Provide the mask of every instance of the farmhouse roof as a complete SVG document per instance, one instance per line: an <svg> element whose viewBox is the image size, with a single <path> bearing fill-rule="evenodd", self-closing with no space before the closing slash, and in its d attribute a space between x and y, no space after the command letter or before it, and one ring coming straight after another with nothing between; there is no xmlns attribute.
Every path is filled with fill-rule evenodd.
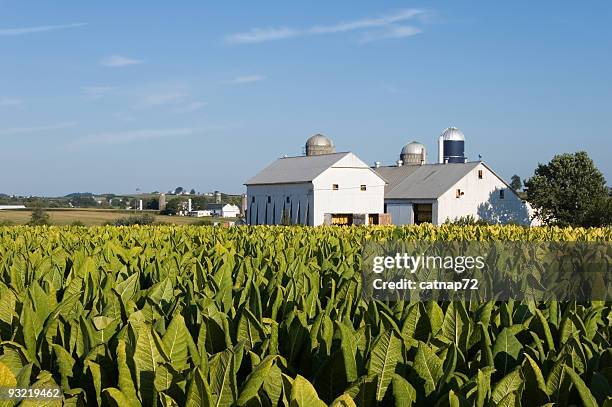
<svg viewBox="0 0 612 407"><path fill-rule="evenodd" d="M298 183L310 182L323 172L337 163L343 158L351 154L350 152L342 152L329 154L305 156L286 157L280 158L275 161L246 182L245 185L269 184Z"/></svg>
<svg viewBox="0 0 612 407"><path fill-rule="evenodd" d="M385 189L385 199L437 199L451 188L460 180L468 174L482 162L478 162L435 164L413 165L393 166L373 168L379 175L387 180L388 184Z"/></svg>

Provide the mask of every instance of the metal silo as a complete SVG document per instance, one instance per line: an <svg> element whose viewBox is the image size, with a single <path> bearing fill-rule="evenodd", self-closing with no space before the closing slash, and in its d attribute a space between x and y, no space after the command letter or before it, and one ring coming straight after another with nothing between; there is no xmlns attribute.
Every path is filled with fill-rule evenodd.
<svg viewBox="0 0 612 407"><path fill-rule="evenodd" d="M462 163L466 162L464 151L465 136L457 127L450 127L445 129L439 137L439 163Z"/></svg>
<svg viewBox="0 0 612 407"><path fill-rule="evenodd" d="M426 149L424 145L418 142L414 141L405 145L402 149L400 155L400 160L406 165L420 165L426 163Z"/></svg>
<svg viewBox="0 0 612 407"><path fill-rule="evenodd" d="M305 145L305 150L306 156L318 155L329 154L335 153L335 147L332 141L327 137L321 134L315 134L308 139Z"/></svg>

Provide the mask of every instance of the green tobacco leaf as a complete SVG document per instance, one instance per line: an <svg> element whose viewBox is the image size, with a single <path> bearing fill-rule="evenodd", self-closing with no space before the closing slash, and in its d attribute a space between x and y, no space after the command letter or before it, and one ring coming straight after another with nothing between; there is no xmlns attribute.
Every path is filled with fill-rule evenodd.
<svg viewBox="0 0 612 407"><path fill-rule="evenodd" d="M584 407L597 407L598 403L585 383L579 375L572 369L564 365L565 372L566 371L577 390Z"/></svg>
<svg viewBox="0 0 612 407"><path fill-rule="evenodd" d="M376 395L378 379L376 375L372 375L368 376L361 376L346 392L355 402L358 407L368 407L376 404Z"/></svg>
<svg viewBox="0 0 612 407"><path fill-rule="evenodd" d="M270 372L277 357L270 355L265 358L262 362L258 364L248 376L239 396L237 403L240 407L246 404L250 400L256 396Z"/></svg>
<svg viewBox="0 0 612 407"><path fill-rule="evenodd" d="M520 390L523 385L523 379L520 373L520 369L517 368L497 382L494 387L492 393L492 398L495 403L498 404L505 398L511 394Z"/></svg>
<svg viewBox="0 0 612 407"><path fill-rule="evenodd" d="M155 397L155 385L154 387L155 374L159 363L165 361L161 347L161 341L156 332L147 325L142 325L139 331L133 358L137 374L136 378L141 399L145 405L150 404Z"/></svg>
<svg viewBox="0 0 612 407"><path fill-rule="evenodd" d="M512 392L508 394L496 404L496 407L518 407L517 401L519 398L515 392Z"/></svg>
<svg viewBox="0 0 612 407"><path fill-rule="evenodd" d="M124 395L131 401L131 405L140 406L140 403L137 397L131 370L128 366L126 351L126 344L122 339L118 340L116 354L117 358L118 378L118 382L119 388Z"/></svg>
<svg viewBox="0 0 612 407"><path fill-rule="evenodd" d="M395 400L395 407L409 407L413 405L416 401L417 393L413 386L404 378L398 374L394 374L392 380L392 388L393 396Z"/></svg>
<svg viewBox="0 0 612 407"><path fill-rule="evenodd" d="M55 383L51 374L47 371L41 371L37 377L36 382L31 385L30 388L35 389L55 389L60 387ZM61 407L62 403L61 399L25 399L21 402L20 407Z"/></svg>
<svg viewBox="0 0 612 407"><path fill-rule="evenodd" d="M56 344L53 344L52 347L60 374L61 378L61 385L64 392L70 389L68 380L73 376L73 370L75 362L71 355L62 347Z"/></svg>
<svg viewBox="0 0 612 407"><path fill-rule="evenodd" d="M217 407L230 406L234 404L237 399L236 380L234 364L234 353L228 349L214 356L210 363L210 385L213 396L213 405Z"/></svg>
<svg viewBox="0 0 612 407"><path fill-rule="evenodd" d="M491 376L494 370L490 368L486 368L483 370L479 369L477 373L476 382L476 400L475 407L484 407L490 396L491 384Z"/></svg>
<svg viewBox="0 0 612 407"><path fill-rule="evenodd" d="M443 374L442 365L442 361L427 344L420 342L415 356L413 367L420 378L424 380L424 385L425 395L431 394L437 387L438 382L441 378Z"/></svg>
<svg viewBox="0 0 612 407"><path fill-rule="evenodd" d="M15 376L11 370L4 364L0 361L0 389L9 388L13 388L17 387L17 380ZM13 400L4 400L0 399L0 407L9 407L14 405ZM4 394L5 394L5 390L0 390Z"/></svg>
<svg viewBox="0 0 612 407"><path fill-rule="evenodd" d="M542 328L546 342L549 351L555 351L555 346L553 338L548 321L540 310L536 308L535 312L540 325Z"/></svg>
<svg viewBox="0 0 612 407"><path fill-rule="evenodd" d="M129 406L133 405L130 399L122 392L119 389L111 387L112 388L107 388L103 390L103 394L105 397L106 402L110 406L114 406L118 407Z"/></svg>
<svg viewBox="0 0 612 407"><path fill-rule="evenodd" d="M318 396L317 392L309 381L300 375L297 375L293 382L291 389L290 402L290 407L326 407L326 405Z"/></svg>
<svg viewBox="0 0 612 407"><path fill-rule="evenodd" d="M402 342L394 330L390 330L381 334L373 346L368 366L368 375L377 375L378 379L376 389L376 400L381 401L384 397L393 376L397 364L402 358Z"/></svg>
<svg viewBox="0 0 612 407"><path fill-rule="evenodd" d="M548 389L544 378L540 368L536 362L527 354L525 356L526 359L523 365L523 372L525 379L525 391L529 400L536 402L539 404L543 404L548 401Z"/></svg>
<svg viewBox="0 0 612 407"><path fill-rule="evenodd" d="M162 338L162 341L168 354L172 366L178 373L187 367L188 351L189 352L187 336L191 336L185 324L184 317L180 314L176 314L172 319L167 329Z"/></svg>
<svg viewBox="0 0 612 407"><path fill-rule="evenodd" d="M213 399L211 390L201 370L198 367L195 371L187 392L187 397L185 405L187 407L209 407L213 406L212 398Z"/></svg>
<svg viewBox="0 0 612 407"><path fill-rule="evenodd" d="M547 388L550 400L558 405L566 405L569 395L570 383L570 379L566 373L562 363L558 362L551 368L546 381Z"/></svg>
<svg viewBox="0 0 612 407"><path fill-rule="evenodd" d="M349 383L357 380L358 374L356 361L357 345L354 334L344 322L336 322L336 331L340 341L341 350L343 358L346 379Z"/></svg>
<svg viewBox="0 0 612 407"><path fill-rule="evenodd" d="M348 395L346 394L342 394L342 395L335 399L330 406L331 407L357 407L354 400Z"/></svg>
<svg viewBox="0 0 612 407"><path fill-rule="evenodd" d="M509 328L504 328L497 337L493 346L493 356L497 367L501 372L505 373L516 365L517 362L522 351L522 345L516 338Z"/></svg>
<svg viewBox="0 0 612 407"><path fill-rule="evenodd" d="M264 330L260 323L248 309L244 308L241 316L238 322L237 337L237 341L244 341L247 350L252 350L262 341L265 336Z"/></svg>

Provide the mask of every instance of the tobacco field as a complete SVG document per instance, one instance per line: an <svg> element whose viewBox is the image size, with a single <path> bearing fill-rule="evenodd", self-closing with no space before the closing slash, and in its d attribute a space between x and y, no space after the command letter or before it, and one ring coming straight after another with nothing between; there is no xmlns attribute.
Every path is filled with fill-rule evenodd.
<svg viewBox="0 0 612 407"><path fill-rule="evenodd" d="M189 227L172 226L120 227L0 227L0 388L61 388L64 400L23 400L18 405L127 406L425 406L612 406L612 303L600 301L584 302L383 302L361 298L361 249L363 240L387 240L612 241L612 229L526 228L511 226L424 226L406 227ZM0 407L16 405L19 401L0 398Z"/></svg>

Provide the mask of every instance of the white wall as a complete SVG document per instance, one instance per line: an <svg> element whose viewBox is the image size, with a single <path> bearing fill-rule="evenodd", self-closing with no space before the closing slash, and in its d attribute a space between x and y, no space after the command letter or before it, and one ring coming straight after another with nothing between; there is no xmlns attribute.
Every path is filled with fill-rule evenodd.
<svg viewBox="0 0 612 407"><path fill-rule="evenodd" d="M239 217L240 213L240 209L235 205L228 204L223 207L221 211L221 216L230 218L235 217Z"/></svg>
<svg viewBox="0 0 612 407"><path fill-rule="evenodd" d="M390 201L386 201L387 209L385 211L391 215L391 220L394 225L408 225L414 223L414 216L412 203L408 202L396 201L394 202Z"/></svg>
<svg viewBox="0 0 612 407"><path fill-rule="evenodd" d="M283 207L288 211L292 211L291 215L292 223L307 224L306 213L308 209L311 211L311 220L310 224L312 224L314 203L312 190L313 188L312 183L301 183L297 184L252 185L247 186L247 223L254 224L281 224ZM256 214L258 210L258 222L256 222ZM267 223L265 216L267 211L268 215ZM270 203L268 203L268 195L270 198ZM255 197L255 201L253 204L253 197Z"/></svg>
<svg viewBox="0 0 612 407"><path fill-rule="evenodd" d="M438 200L438 212L434 219L436 224L442 224L448 219L452 220L456 218L471 215L478 219L483 219L493 223L500 223L533 224L530 220L530 208L501 180L483 164L479 164L468 174L445 193ZM459 198L455 197L457 188L465 193ZM478 179L478 170L482 170L483 179ZM504 190L504 199L500 198L499 190Z"/></svg>
<svg viewBox="0 0 612 407"><path fill-rule="evenodd" d="M314 203L314 225L323 224L325 213L338 214L379 214L384 212L384 192L385 182L369 168L337 167L335 166L325 171L313 181L315 198ZM338 184L338 190L333 190L332 184ZM361 185L366 185L366 191L361 191ZM348 165L353 164L349 161L341 164Z"/></svg>

